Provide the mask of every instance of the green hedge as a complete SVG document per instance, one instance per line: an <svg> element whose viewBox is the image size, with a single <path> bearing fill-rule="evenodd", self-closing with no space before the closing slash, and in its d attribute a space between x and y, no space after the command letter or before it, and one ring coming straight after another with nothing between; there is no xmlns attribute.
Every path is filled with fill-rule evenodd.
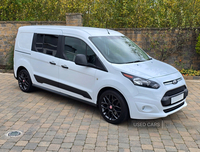
<svg viewBox="0 0 200 152"><path fill-rule="evenodd" d="M114 28L130 28L153 27L194 27L200 27L200 0L1 0L0 7L0 20L3 21L65 21L65 13L82 13L84 21L84 26L105 27Z"/></svg>

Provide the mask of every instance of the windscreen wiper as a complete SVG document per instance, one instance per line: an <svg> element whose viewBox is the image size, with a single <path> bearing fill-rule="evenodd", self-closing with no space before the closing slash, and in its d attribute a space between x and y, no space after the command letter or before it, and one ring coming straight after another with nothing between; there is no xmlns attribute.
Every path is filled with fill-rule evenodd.
<svg viewBox="0 0 200 152"><path fill-rule="evenodd" d="M147 60L138 60L134 61L126 62L127 63L132 63L143 62Z"/></svg>

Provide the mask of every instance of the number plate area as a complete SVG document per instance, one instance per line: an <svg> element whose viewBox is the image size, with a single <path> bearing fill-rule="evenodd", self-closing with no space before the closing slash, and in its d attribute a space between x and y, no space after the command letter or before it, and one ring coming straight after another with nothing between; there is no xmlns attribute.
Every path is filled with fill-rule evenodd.
<svg viewBox="0 0 200 152"><path fill-rule="evenodd" d="M183 99L184 98L184 94L181 94L175 97L172 97L171 100L171 104L173 104Z"/></svg>

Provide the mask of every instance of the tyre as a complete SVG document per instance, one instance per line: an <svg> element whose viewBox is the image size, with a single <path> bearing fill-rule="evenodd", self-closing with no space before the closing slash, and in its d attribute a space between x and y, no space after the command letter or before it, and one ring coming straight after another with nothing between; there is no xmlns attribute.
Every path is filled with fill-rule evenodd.
<svg viewBox="0 0 200 152"><path fill-rule="evenodd" d="M128 118L128 108L125 100L121 94L116 91L112 90L108 90L104 92L103 92L100 97L99 100L99 109L101 114L106 121L113 124L118 124L122 122Z"/></svg>
<svg viewBox="0 0 200 152"><path fill-rule="evenodd" d="M27 70L23 69L20 71L19 70L18 77L18 84L20 89L24 92L31 92L33 88L31 79L29 74Z"/></svg>

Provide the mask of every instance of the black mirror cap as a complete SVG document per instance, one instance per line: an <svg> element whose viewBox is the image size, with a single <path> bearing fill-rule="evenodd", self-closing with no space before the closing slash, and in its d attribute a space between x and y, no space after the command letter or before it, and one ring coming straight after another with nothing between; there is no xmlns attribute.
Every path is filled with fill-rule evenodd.
<svg viewBox="0 0 200 152"><path fill-rule="evenodd" d="M75 64L85 66L87 66L87 60L85 55L83 54L77 54L75 58Z"/></svg>

